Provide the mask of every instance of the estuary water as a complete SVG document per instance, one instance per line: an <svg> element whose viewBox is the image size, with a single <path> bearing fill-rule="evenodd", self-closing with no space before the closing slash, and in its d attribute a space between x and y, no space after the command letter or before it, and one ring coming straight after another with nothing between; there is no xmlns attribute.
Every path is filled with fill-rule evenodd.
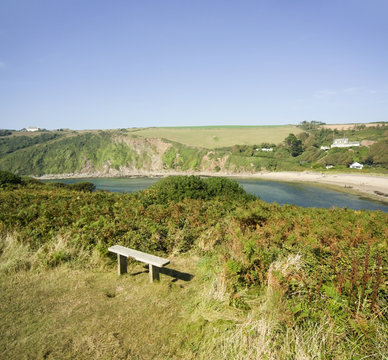
<svg viewBox="0 0 388 360"><path fill-rule="evenodd" d="M361 196L345 193L313 185L307 184L261 180L255 179L236 179L241 186L249 193L257 195L264 201L270 203L287 204L291 204L304 207L329 208L335 207L342 208L348 208L356 210L380 210L384 212L388 212L388 204L368 199ZM98 190L105 190L115 192L132 192L145 189L161 179L159 178L136 177L138 178L93 178L73 179L47 180L47 182L56 182L73 183L83 181L93 182Z"/></svg>

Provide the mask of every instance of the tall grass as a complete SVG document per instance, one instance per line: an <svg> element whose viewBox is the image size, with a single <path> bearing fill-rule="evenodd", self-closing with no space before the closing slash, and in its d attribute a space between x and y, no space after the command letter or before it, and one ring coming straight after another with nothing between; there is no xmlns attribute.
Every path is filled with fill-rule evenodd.
<svg viewBox="0 0 388 360"><path fill-rule="evenodd" d="M196 327L192 326L188 328L194 332L191 336L195 339L201 339L197 348L190 344L185 348L187 358L210 359L291 359L297 360L314 359L386 359L388 355L388 347L385 340L385 336L388 330L387 325L378 321L374 321L376 328L375 348L365 357L359 353L364 344L361 337L355 341L350 341L345 330L339 331L332 318L328 315L322 317L319 322L310 322L302 325L290 326L285 325L290 316L290 312L284 294L284 290L278 280L277 274L280 273L286 277L300 270L304 265L300 255L292 255L271 264L267 283L265 288L261 290L259 295L253 296L246 292L240 294L249 305L250 311L238 311L229 307L225 292L220 296L220 286L223 282L223 274L219 274L218 279L214 279L204 286L202 299L191 318L194 323L201 324Z"/></svg>
<svg viewBox="0 0 388 360"><path fill-rule="evenodd" d="M62 264L66 264L73 268L80 268L85 269L103 267L107 264L107 258L102 256L100 252L95 249L89 249L79 246L79 244L74 244L69 236L57 235L37 248L38 247L32 247L27 243L20 239L20 234L14 233L0 236L0 252L1 256L0 267L0 273L9 274L29 270L42 270L55 267Z"/></svg>

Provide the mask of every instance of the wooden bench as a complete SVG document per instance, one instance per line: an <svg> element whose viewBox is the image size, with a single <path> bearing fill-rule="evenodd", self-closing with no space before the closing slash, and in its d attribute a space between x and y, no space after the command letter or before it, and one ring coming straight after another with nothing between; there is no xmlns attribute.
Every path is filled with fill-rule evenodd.
<svg viewBox="0 0 388 360"><path fill-rule="evenodd" d="M159 269L164 266L171 262L167 259L166 259L139 251L118 245L113 246L108 248L108 252L109 251L117 254L118 266L118 274L120 275L127 272L127 257L135 258L134 259L145 263L149 265L149 269L150 281L152 284L153 280L159 280Z"/></svg>

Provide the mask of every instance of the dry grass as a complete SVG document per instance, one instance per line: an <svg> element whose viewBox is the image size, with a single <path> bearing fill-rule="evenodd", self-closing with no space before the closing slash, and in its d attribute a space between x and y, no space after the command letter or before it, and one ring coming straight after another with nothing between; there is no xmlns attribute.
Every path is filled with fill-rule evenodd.
<svg viewBox="0 0 388 360"><path fill-rule="evenodd" d="M36 250L31 249L28 244L19 241L17 234L9 234L0 238L0 253L1 257L0 266L0 273L9 274L24 270L38 270L43 268L56 266L65 259L72 260L72 264L76 264L81 265L85 268L95 268L106 263L96 249L92 251L80 248L74 245L69 237L59 235Z"/></svg>
<svg viewBox="0 0 388 360"><path fill-rule="evenodd" d="M224 127L220 126L210 127L190 127L150 128L142 129L133 133L139 136L155 138L164 138L191 146L196 146L211 149L225 147L229 147L235 145L258 145L264 142L279 144L291 133L297 134L304 131L296 126L288 125L281 126L248 126Z"/></svg>
<svg viewBox="0 0 388 360"><path fill-rule="evenodd" d="M332 319L324 317L318 324L312 324L305 326L285 326L284 320L287 316L287 310L279 284L274 274L269 276L267 286L262 294L251 296L243 293L239 294L244 297L251 307L251 311L239 311L230 307L224 296L220 302L215 301L219 296L219 284L222 284L222 273L221 280L214 285L214 281L210 281L203 289L203 295L191 318L193 322L201 323L201 319L206 319L207 323L202 321L202 328L196 332L202 336L197 335L200 345L196 347L191 346L190 351L186 352L187 358L194 359L219 360L224 359L266 359L270 360L287 359L303 360L316 359L344 359L357 358L357 344L347 343L345 334L339 332L333 325ZM286 258L280 259L272 264L269 272L280 273L285 277L303 268L303 262L300 255L291 255ZM378 354L371 354L370 358L386 359L388 353L384 338L387 329L382 325L378 325L376 340L378 344Z"/></svg>
<svg viewBox="0 0 388 360"><path fill-rule="evenodd" d="M341 130L339 131L346 130L350 130L360 125L365 125L365 127L374 127L381 124L377 123L367 123L363 124L359 123L355 123L353 124L330 124L324 125L321 127L326 128L332 130Z"/></svg>
<svg viewBox="0 0 388 360"><path fill-rule="evenodd" d="M70 269L63 266L56 269L0 274L0 291L2 295L0 306L1 326L0 359L27 359L31 358L66 359L170 359L179 349L175 335L182 318L184 299L190 295L193 284L162 275L160 283L148 284L148 275L140 264L131 264L129 273L136 274L117 277L114 266L102 271L78 270ZM190 261L181 259L176 265L185 267Z"/></svg>
<svg viewBox="0 0 388 360"><path fill-rule="evenodd" d="M108 265L101 261L99 270L72 268L66 265L55 267L35 267L33 259L29 266L19 267L9 263L13 255L15 263L31 255L31 251L17 243L14 237L7 237L0 249L0 292L2 296L0 304L0 359L204 359L208 360L233 359L345 359L357 355L357 347L349 344L351 351L341 352L344 346L341 334L335 333L329 319L322 319L321 323L304 328L296 327L286 327L282 321L286 312L283 296L275 277L269 277L267 286L261 294L240 293L251 307L251 311L243 311L230 306L224 274L218 270L216 258L201 258L190 256L172 258L170 267L194 275L192 281L185 281L162 274L160 283L149 284L147 271L141 263L133 262L129 263L129 274L117 277L114 258ZM279 272L285 276L304 267L300 256L294 255L274 263L270 272ZM374 354L373 358L383 357L388 352L384 341L387 329L377 327L380 354ZM48 247L50 253L69 248L66 239L62 238Z"/></svg>

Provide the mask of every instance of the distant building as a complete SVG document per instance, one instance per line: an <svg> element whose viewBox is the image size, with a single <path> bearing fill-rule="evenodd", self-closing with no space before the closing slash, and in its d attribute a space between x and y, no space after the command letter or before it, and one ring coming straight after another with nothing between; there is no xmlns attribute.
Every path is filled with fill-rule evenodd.
<svg viewBox="0 0 388 360"><path fill-rule="evenodd" d="M29 132L35 132L39 130L39 128L37 127L28 127L27 130Z"/></svg>
<svg viewBox="0 0 388 360"><path fill-rule="evenodd" d="M273 150L273 148L261 148L261 151L272 152Z"/></svg>
<svg viewBox="0 0 388 360"><path fill-rule="evenodd" d="M320 149L325 151L330 150L330 147L328 146L321 146Z"/></svg>
<svg viewBox="0 0 388 360"><path fill-rule="evenodd" d="M360 142L349 142L349 139L347 138L342 138L340 139L334 139L333 143L331 146L331 148L335 148L336 147L341 148L345 148L357 146L360 146Z"/></svg>
<svg viewBox="0 0 388 360"><path fill-rule="evenodd" d="M349 166L349 167L353 169L361 169L359 170L363 169L363 167L364 165L357 162L354 163Z"/></svg>

